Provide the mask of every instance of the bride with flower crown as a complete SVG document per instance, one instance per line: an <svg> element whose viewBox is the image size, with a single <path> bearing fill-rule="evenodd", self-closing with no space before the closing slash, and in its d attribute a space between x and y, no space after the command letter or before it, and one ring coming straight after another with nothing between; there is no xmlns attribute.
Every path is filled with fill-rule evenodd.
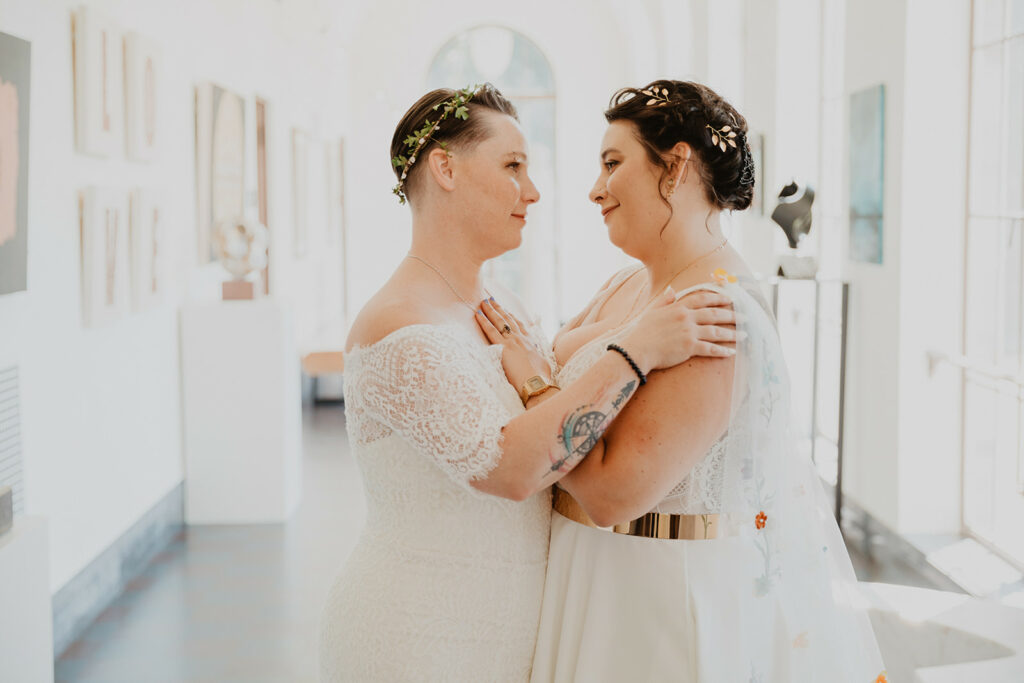
<svg viewBox="0 0 1024 683"><path fill-rule="evenodd" d="M412 207L413 236L409 256L360 313L350 333L346 355L345 397L350 447L363 476L368 509L365 530L328 596L321 622L320 669L324 681L528 681L535 649L551 522L551 487L581 462L634 395L641 377L655 369L671 368L695 356L728 357L735 319L726 296L708 291L677 301L671 290L655 295L614 349L599 353L566 389L555 389L551 357L510 294L482 282L482 263L520 245L528 207L540 198L528 174L528 150L512 105L491 86L431 92L414 104L399 123L392 144L392 163L399 181L394 192ZM510 385L505 376L522 378Z"/></svg>

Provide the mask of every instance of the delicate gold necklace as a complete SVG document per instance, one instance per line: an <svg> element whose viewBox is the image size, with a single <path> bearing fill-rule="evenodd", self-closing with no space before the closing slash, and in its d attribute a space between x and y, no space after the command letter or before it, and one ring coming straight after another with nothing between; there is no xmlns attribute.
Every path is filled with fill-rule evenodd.
<svg viewBox="0 0 1024 683"><path fill-rule="evenodd" d="M475 313L479 307L473 305L462 296L444 274L435 266L424 259L415 255L407 254L407 258L415 259L432 269L446 284L450 289L462 303ZM485 293L490 296L490 292L484 287Z"/></svg>
<svg viewBox="0 0 1024 683"><path fill-rule="evenodd" d="M668 283L674 281L677 277L696 264L706 258L716 253L725 247L728 242L728 238L724 238L723 242L710 251L693 260L676 272L668 279ZM640 297L639 292L631 307L620 325L624 324L632 319L632 315L636 309ZM662 291L659 291L649 298L641 310L646 309Z"/></svg>

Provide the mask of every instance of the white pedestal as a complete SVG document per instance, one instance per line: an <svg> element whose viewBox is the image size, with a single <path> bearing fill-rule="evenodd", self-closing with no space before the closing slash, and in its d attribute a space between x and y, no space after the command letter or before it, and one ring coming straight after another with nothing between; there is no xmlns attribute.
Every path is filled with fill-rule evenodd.
<svg viewBox="0 0 1024 683"><path fill-rule="evenodd" d="M0 681L53 682L54 668L51 596L49 586L49 546L47 521L40 517L22 516L17 518L11 530L0 538Z"/></svg>
<svg viewBox="0 0 1024 683"><path fill-rule="evenodd" d="M281 522L288 518L301 500L301 417L300 374L288 311L272 300L222 302L183 307L181 324L185 466L185 517L188 524Z"/></svg>

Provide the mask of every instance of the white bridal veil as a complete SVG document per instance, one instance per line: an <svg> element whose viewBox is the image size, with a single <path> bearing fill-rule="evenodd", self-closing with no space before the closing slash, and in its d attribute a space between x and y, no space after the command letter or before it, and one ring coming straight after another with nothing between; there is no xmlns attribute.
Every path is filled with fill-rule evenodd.
<svg viewBox="0 0 1024 683"><path fill-rule="evenodd" d="M790 386L775 323L753 281L742 281L721 271L714 273L722 290L733 298L740 340L737 346L729 435L725 442L722 503L719 537L743 537L754 550L752 567L735 568L746 576L733 576L742 587L747 581L756 600L743 603L771 611L772 634L761 633L754 629L739 638L764 639L766 643L739 643L741 650L754 651L768 645L776 676L784 671L790 681L855 681L863 683L880 683L887 680L875 637L859 593L851 561L815 468L809 459L800 455L790 428ZM767 624L764 613L750 623ZM849 677L835 678L837 670ZM788 648L788 657L779 655Z"/></svg>

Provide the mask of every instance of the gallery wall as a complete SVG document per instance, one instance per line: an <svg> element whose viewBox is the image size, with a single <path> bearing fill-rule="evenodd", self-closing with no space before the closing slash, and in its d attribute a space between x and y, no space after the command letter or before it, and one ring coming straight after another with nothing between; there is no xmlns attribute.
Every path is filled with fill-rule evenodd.
<svg viewBox="0 0 1024 683"><path fill-rule="evenodd" d="M930 362L934 353L957 356L962 345L963 243L966 193L967 113L969 3L897 2L835 2L843 20L844 68L843 174L839 186L847 210L850 192L850 150L857 142L850 139L850 103L853 95L884 83L884 214L880 264L867 261L852 253L848 219L839 238L839 274L851 283L847 379L846 489L853 499L889 528L903 534L960 534L960 372L949 365Z"/></svg>
<svg viewBox="0 0 1024 683"><path fill-rule="evenodd" d="M293 3L189 0L176 3L101 1L87 3L125 32L137 32L159 47L161 60L156 92L158 136L152 162L128 161L122 143L107 159L82 154L76 148L72 54L72 13L79 3L50 0L0 0L0 31L31 42L28 291L0 297L0 367L19 367L26 513L48 516L51 530L51 587L55 592L183 479L178 347L178 308L182 303L217 299L226 274L218 264L198 265L196 226L195 86L212 82L243 97L246 107L245 213L256 215L254 96L268 102L267 152L272 295L291 302L299 344L313 345L326 329L344 327L337 318L340 307L338 252L323 248L328 217L325 145L338 141L345 131L346 68L331 24L312 2ZM166 286L155 306L91 327L83 317L79 193L92 185L123 195L139 187L158 191L163 219ZM296 256L292 232L291 129L302 129L311 141L307 246L303 256Z"/></svg>

